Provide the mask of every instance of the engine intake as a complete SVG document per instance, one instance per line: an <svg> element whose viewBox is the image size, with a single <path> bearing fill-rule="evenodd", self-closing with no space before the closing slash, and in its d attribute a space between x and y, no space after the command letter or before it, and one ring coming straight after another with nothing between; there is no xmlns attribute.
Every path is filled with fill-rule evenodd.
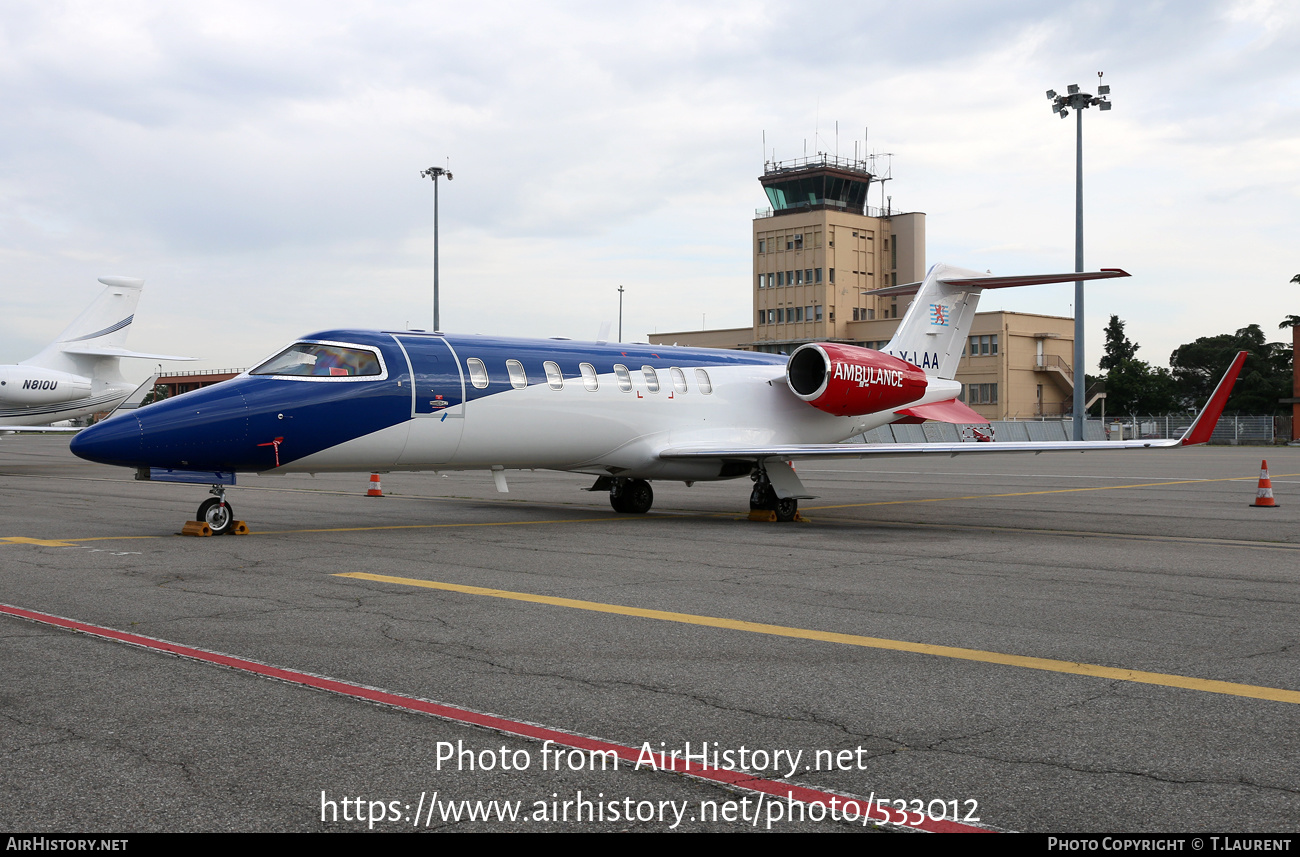
<svg viewBox="0 0 1300 857"><path fill-rule="evenodd" d="M795 349L787 364L787 383L794 394L814 407L837 416L856 416L899 408L923 397L927 388L926 374L918 367L898 358L869 349L833 343L810 343Z"/></svg>

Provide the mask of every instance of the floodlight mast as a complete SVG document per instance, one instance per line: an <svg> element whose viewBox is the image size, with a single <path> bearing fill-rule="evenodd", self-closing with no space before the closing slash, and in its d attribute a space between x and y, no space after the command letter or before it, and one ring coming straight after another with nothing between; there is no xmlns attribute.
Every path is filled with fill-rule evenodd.
<svg viewBox="0 0 1300 857"><path fill-rule="evenodd" d="M433 331L438 332L440 328L439 301L439 243L438 198L438 178L444 175L449 181L453 179L453 174L446 168L432 167L420 172L420 176L432 179L434 186L434 204L433 257L434 288L433 317Z"/></svg>
<svg viewBox="0 0 1300 857"><path fill-rule="evenodd" d="M1077 84L1070 84L1064 96L1051 89L1045 94L1052 103L1052 110L1063 119L1067 117L1071 108L1076 112L1076 202L1075 261L1076 272L1083 272L1083 176L1082 153L1082 111L1089 106L1098 106L1100 110L1109 111L1112 103L1108 100L1110 87L1100 83L1103 72L1098 72L1099 84L1096 96L1081 91ZM1073 413L1073 440L1082 441L1084 432L1086 384L1084 349L1084 281L1076 281L1074 306L1075 320L1074 330Z"/></svg>

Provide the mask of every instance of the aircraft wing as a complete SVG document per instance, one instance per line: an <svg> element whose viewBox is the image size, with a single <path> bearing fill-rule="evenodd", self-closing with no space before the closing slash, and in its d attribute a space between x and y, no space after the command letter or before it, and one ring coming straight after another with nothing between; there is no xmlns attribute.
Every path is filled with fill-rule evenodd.
<svg viewBox="0 0 1300 857"><path fill-rule="evenodd" d="M1208 443L1248 352L1239 352L1204 408L1181 438L1166 440L1007 442L841 444L792 444L751 447L721 444L672 447L659 451L661 459L723 459L792 461L796 460L836 458L867 458L875 456L902 456L922 454L948 455L1023 452L1077 452L1145 448L1174 448Z"/></svg>
<svg viewBox="0 0 1300 857"><path fill-rule="evenodd" d="M54 434L72 434L82 431L83 427L26 426L18 425L0 425L0 434L24 434L31 433Z"/></svg>

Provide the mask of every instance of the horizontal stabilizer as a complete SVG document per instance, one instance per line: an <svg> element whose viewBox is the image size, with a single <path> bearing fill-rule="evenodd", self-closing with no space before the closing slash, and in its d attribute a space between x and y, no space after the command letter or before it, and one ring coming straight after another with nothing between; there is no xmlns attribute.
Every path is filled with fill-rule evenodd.
<svg viewBox="0 0 1300 857"><path fill-rule="evenodd" d="M1132 276L1121 269L1103 269L1093 272L1077 272L1035 275L991 276L952 278L938 278L938 282L952 286L984 289L1016 287L1030 285L1061 283ZM865 295L880 296L915 294L924 283L916 282L866 291Z"/></svg>
<svg viewBox="0 0 1300 857"><path fill-rule="evenodd" d="M93 356L176 361L191 361L199 359L194 357L136 352L117 346L84 346L73 345L64 347L60 350L68 353Z"/></svg>

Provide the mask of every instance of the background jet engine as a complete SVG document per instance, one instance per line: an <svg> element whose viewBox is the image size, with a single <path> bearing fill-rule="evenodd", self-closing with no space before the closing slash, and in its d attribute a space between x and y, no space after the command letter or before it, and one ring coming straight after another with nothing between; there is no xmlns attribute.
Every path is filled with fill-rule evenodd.
<svg viewBox="0 0 1300 857"><path fill-rule="evenodd" d="M90 395L92 383L90 378L40 367L19 364L0 367L0 400L13 405L24 406L53 404L85 398Z"/></svg>
<svg viewBox="0 0 1300 857"><path fill-rule="evenodd" d="M796 349L787 363L787 383L796 396L823 411L839 416L853 416L897 409L920 399L926 393L927 381L924 370L908 362L874 350L832 343L810 343Z"/></svg>

